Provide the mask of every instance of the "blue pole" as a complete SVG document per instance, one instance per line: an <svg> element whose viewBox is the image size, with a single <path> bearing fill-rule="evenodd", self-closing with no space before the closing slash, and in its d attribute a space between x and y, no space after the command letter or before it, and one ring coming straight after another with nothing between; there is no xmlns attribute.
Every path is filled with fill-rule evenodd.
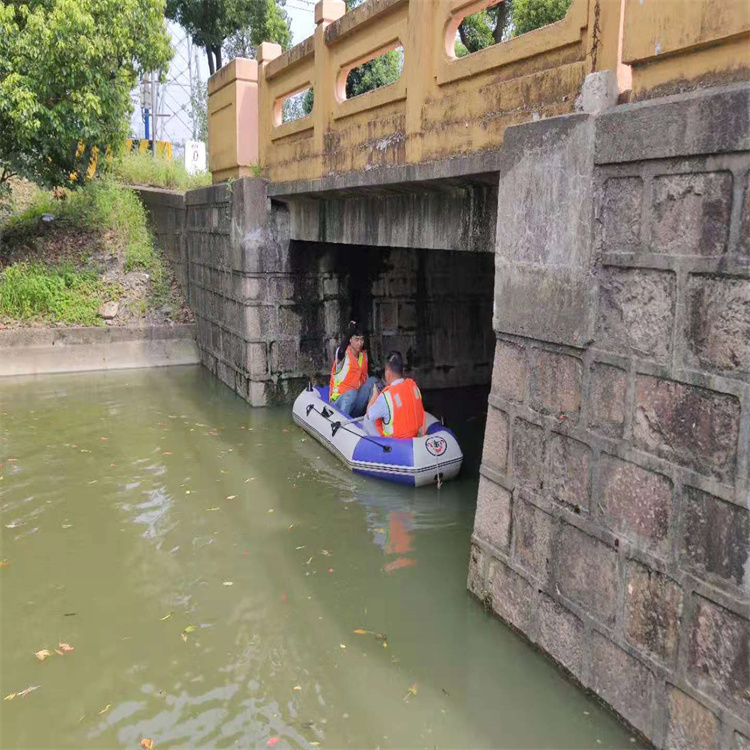
<svg viewBox="0 0 750 750"><path fill-rule="evenodd" d="M148 141L150 140L150 111L148 108L144 108L143 113L144 111L145 129L145 140Z"/></svg>

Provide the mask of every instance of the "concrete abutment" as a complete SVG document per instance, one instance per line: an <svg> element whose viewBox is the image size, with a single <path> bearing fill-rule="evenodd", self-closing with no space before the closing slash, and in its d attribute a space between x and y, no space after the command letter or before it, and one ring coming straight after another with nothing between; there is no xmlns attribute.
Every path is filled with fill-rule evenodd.
<svg viewBox="0 0 750 750"><path fill-rule="evenodd" d="M402 350L426 387L492 383L467 587L659 747L740 748L750 735L750 247L750 86L740 84L616 107L598 115L571 115L508 128L501 150L446 161L284 184L250 178L190 191L185 202L185 260L191 306L196 314L202 362L253 406L290 399L311 374L325 378L335 336L354 314L373 332L370 347L377 362L390 347Z"/></svg>

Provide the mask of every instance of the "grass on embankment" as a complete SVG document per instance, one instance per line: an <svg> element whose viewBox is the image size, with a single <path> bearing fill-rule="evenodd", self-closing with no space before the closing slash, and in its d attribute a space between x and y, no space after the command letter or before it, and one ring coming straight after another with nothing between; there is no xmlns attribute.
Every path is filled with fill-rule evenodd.
<svg viewBox="0 0 750 750"><path fill-rule="evenodd" d="M211 174L207 172L200 172L193 175L188 174L183 164L178 161L172 161L158 157L155 160L151 154L129 153L113 160L107 167L114 178L124 184L142 186L151 186L184 191L211 184Z"/></svg>
<svg viewBox="0 0 750 750"><path fill-rule="evenodd" d="M110 179L98 179L74 191L43 191L24 183L16 183L16 200L9 217L0 224L0 324L4 326L35 325L105 325L99 306L107 302L118 302L118 313L111 325L139 324L143 322L167 322L173 319L183 320L187 313L168 267L155 247L143 206L133 192L116 184Z"/></svg>

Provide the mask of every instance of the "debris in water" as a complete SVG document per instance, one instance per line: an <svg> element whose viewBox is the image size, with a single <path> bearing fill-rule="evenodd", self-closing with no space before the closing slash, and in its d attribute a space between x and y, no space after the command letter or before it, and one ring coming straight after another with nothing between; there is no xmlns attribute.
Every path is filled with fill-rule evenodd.
<svg viewBox="0 0 750 750"><path fill-rule="evenodd" d="M226 497L226 500L232 500L236 498L236 495L231 495Z"/></svg>
<svg viewBox="0 0 750 750"><path fill-rule="evenodd" d="M26 697L30 693L36 690L41 686L37 685L32 685L20 691L11 693L5 696L3 700L8 701L12 700L17 697L22 698Z"/></svg>
<svg viewBox="0 0 750 750"><path fill-rule="evenodd" d="M141 741L141 747L145 750L153 750L154 746L154 741L148 738L143 738Z"/></svg>
<svg viewBox="0 0 750 750"><path fill-rule="evenodd" d="M224 581L222 585L225 586L232 586L233 584L233 582L231 581Z"/></svg>
<svg viewBox="0 0 750 750"><path fill-rule="evenodd" d="M14 521L9 524L5 524L6 528L10 529L14 529L24 525L25 522L21 521Z"/></svg>
<svg viewBox="0 0 750 750"><path fill-rule="evenodd" d="M66 643L59 643L58 648L64 653L66 653L74 651L73 647Z"/></svg>
<svg viewBox="0 0 750 750"><path fill-rule="evenodd" d="M171 617L173 613L174 612L171 612L161 618L160 619L159 617L160 621L165 621Z"/></svg>
<svg viewBox="0 0 750 750"><path fill-rule="evenodd" d="M107 704L103 709L99 711L99 715L103 715L105 713L110 709L112 704Z"/></svg>
<svg viewBox="0 0 750 750"><path fill-rule="evenodd" d="M34 653L35 656L38 660L43 661L51 655L50 651L46 649L44 649Z"/></svg>
<svg viewBox="0 0 750 750"><path fill-rule="evenodd" d="M406 702L408 702L410 698L417 696L417 683L414 683L407 691L407 692L403 699Z"/></svg>
<svg viewBox="0 0 750 750"><path fill-rule="evenodd" d="M273 746L277 744L280 740L280 738L276 736L268 739L267 744L268 747Z"/></svg>
<svg viewBox="0 0 750 750"><path fill-rule="evenodd" d="M295 685L293 688L294 691L300 692L302 689L300 685Z"/></svg>

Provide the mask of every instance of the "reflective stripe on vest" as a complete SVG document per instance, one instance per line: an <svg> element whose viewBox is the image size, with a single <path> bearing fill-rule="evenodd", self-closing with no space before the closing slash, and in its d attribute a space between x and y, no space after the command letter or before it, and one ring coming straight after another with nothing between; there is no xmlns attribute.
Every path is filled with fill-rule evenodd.
<svg viewBox="0 0 750 750"><path fill-rule="evenodd" d="M420 429L424 428L425 416L420 390L413 379L405 379L400 383L386 387L382 392L389 410L389 421L377 420L376 424L381 434L386 437L401 438L412 438L418 436Z"/></svg>
<svg viewBox="0 0 750 750"><path fill-rule="evenodd" d="M362 350L356 359L352 353L351 347L347 347L341 368L337 373L336 368L337 362L334 357L329 388L329 399L332 403L349 390L358 389L363 383L367 376L368 364L366 351Z"/></svg>

